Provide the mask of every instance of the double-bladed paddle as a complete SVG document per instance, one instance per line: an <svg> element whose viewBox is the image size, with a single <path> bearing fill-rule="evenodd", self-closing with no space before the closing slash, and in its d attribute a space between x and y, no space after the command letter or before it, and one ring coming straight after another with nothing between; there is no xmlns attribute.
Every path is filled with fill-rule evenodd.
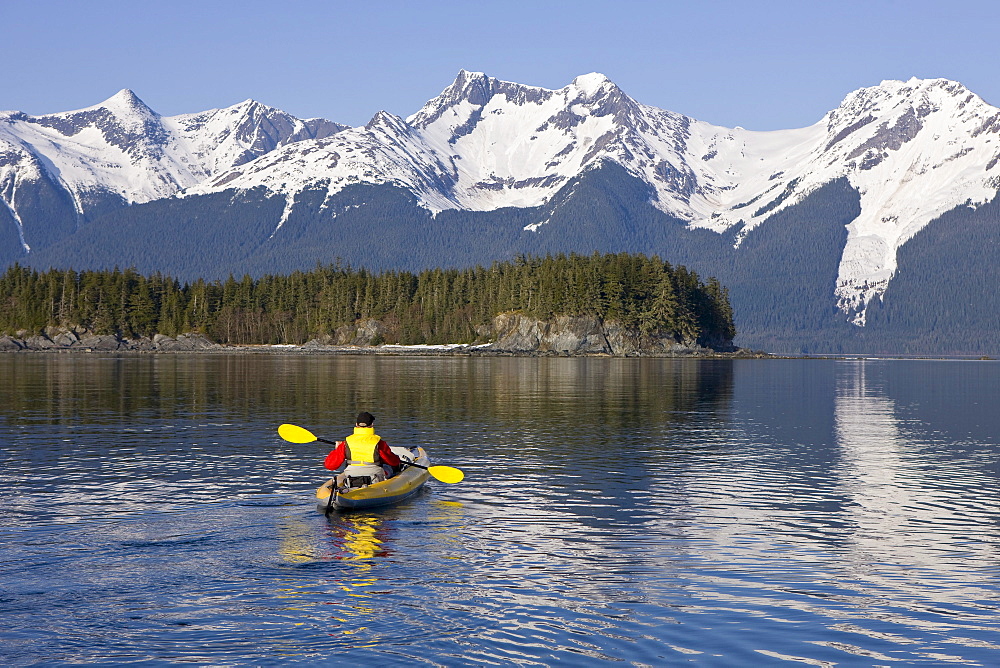
<svg viewBox="0 0 1000 668"><path fill-rule="evenodd" d="M304 444L318 441L332 445L337 445L337 442L318 437L306 429L292 424L281 424L278 429L279 435L285 440L293 443ZM440 465L426 466L402 460L402 464L427 470L431 476L442 482L449 483L458 483L464 479L464 473L458 468Z"/></svg>

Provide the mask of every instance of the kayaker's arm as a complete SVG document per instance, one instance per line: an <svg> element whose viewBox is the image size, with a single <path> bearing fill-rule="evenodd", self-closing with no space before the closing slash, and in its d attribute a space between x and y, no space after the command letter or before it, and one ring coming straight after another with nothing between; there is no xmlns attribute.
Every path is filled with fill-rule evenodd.
<svg viewBox="0 0 1000 668"><path fill-rule="evenodd" d="M346 457L346 446L344 441L338 441L335 448L328 454L324 462L325 469L333 470L337 469L343 465Z"/></svg>
<svg viewBox="0 0 1000 668"><path fill-rule="evenodd" d="M402 463L398 455L395 454L384 440L381 440L377 446L377 452L382 463L391 466L395 474L400 471Z"/></svg>

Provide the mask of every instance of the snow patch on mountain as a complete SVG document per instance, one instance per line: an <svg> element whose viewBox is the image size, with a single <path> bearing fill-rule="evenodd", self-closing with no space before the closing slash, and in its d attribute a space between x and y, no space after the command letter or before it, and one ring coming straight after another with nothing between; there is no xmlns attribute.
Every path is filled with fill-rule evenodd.
<svg viewBox="0 0 1000 668"><path fill-rule="evenodd" d="M24 231L24 224L16 208L9 203L6 197L0 197L0 200L3 204L12 218L17 229L18 239L20 246L25 253L29 253L31 249L25 238ZM11 179L11 186L9 196L12 202L16 194L16 185L13 184L14 179Z"/></svg>

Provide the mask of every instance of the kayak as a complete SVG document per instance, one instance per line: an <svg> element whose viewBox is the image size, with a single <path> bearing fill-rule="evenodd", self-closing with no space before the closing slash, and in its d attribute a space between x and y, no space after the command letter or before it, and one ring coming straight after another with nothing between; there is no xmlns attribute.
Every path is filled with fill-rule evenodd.
<svg viewBox="0 0 1000 668"><path fill-rule="evenodd" d="M317 509L323 513L333 509L349 510L375 508L399 503L419 492L430 476L427 469L404 465L410 462L426 467L430 466L429 458L423 448L390 447L392 451L400 457L405 468L397 475L387 480L376 482L360 487L353 487L346 490L336 490L336 478L332 478L316 489Z"/></svg>

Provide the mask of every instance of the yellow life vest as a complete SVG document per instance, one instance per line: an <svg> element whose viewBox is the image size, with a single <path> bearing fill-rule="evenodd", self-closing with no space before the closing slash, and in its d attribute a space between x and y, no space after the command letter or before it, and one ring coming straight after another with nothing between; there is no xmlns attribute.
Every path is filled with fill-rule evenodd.
<svg viewBox="0 0 1000 668"><path fill-rule="evenodd" d="M376 448L381 439L374 431L374 427L355 427L354 432L345 439L347 446L347 456L348 464L357 466L362 465L373 465L376 461Z"/></svg>

